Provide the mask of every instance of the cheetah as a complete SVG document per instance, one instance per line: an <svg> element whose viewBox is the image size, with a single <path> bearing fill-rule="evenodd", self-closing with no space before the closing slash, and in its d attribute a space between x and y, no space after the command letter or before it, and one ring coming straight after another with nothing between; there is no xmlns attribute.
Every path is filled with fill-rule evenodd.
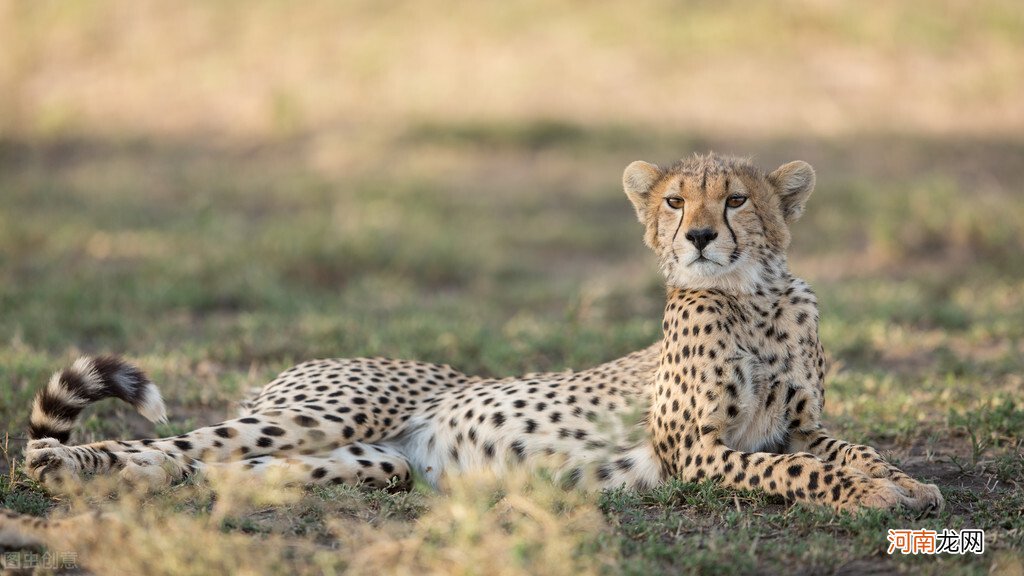
<svg viewBox="0 0 1024 576"><path fill-rule="evenodd" d="M790 273L785 255L791 239L789 227L802 216L817 179L813 168L803 161L792 161L766 175L747 160L709 155L686 159L666 169L639 160L629 165L623 175L623 187L645 229L644 243L656 253L668 283L659 366L649 388L648 430L664 476L694 481L710 479L733 489L758 489L796 501L821 504L841 510L902 507L935 512L945 505L937 486L920 483L884 460L874 448L849 443L830 436L821 423L826 357L819 339L817 299L808 284Z"/></svg>
<svg viewBox="0 0 1024 576"><path fill-rule="evenodd" d="M445 476L483 469L500 472L553 457L568 487L649 489L673 477L689 481L711 480L730 488L756 490L838 510L903 507L925 511L941 509L944 501L937 487L916 481L880 457L875 449L835 439L821 426L826 359L818 337L818 303L808 284L789 273L786 257L791 225L799 218L816 184L811 166L796 160L766 174L746 160L710 154L695 155L666 168L637 160L623 173L623 187L644 229L644 242L657 256L666 279L667 294L661 342L595 368L500 379L467 376L446 365L378 358L313 360L288 369L265 386L237 418L168 438L67 445L81 410L90 403L113 396L127 402L150 420L162 421L167 414L158 389L138 368L114 356L83 358L56 374L34 399L24 470L44 485L58 492L83 475L118 473L127 484L159 487L208 468L228 467L259 475L278 470L301 484L341 483L407 490L414 473L433 486L443 486Z"/></svg>

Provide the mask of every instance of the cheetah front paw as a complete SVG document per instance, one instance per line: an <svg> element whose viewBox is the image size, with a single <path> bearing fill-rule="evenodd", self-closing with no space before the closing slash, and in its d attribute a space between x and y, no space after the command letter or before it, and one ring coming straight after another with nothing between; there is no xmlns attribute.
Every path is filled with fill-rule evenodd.
<svg viewBox="0 0 1024 576"><path fill-rule="evenodd" d="M895 483L908 493L908 501L906 505L909 509L920 511L925 514L936 513L940 511L944 508L944 499L938 487L933 484L926 484L918 481L904 474L899 475L901 476L894 479Z"/></svg>
<svg viewBox="0 0 1024 576"><path fill-rule="evenodd" d="M870 468L870 475L876 478L885 478L896 484L906 492L907 500L904 504L907 508L928 513L941 511L944 506L944 500L937 486L920 482L912 478L894 466L886 463Z"/></svg>
<svg viewBox="0 0 1024 576"><path fill-rule="evenodd" d="M907 498L903 505L910 509L929 513L941 511L944 506L944 499L936 485L922 483L912 478L898 468L878 458L878 463L868 469L869 475L875 478L882 478L890 480L906 492Z"/></svg>
<svg viewBox="0 0 1024 576"><path fill-rule="evenodd" d="M887 478L868 478L862 482L854 484L852 491L852 497L844 508L849 509L870 508L888 510L894 509L908 502L908 493L898 485Z"/></svg>
<svg viewBox="0 0 1024 576"><path fill-rule="evenodd" d="M854 470L850 470L840 476L840 482L830 490L823 493L826 498L830 496L830 505L837 510L855 512L866 508L886 510L892 510L909 504L909 496L907 492L894 482L886 478L876 478L868 476L862 472Z"/></svg>
<svg viewBox="0 0 1024 576"><path fill-rule="evenodd" d="M901 507L908 510L930 513L942 509L943 499L937 487L920 483L906 477L910 483L902 483L886 478L860 477L847 487L849 496L836 502L836 509L854 511L865 508L891 510Z"/></svg>

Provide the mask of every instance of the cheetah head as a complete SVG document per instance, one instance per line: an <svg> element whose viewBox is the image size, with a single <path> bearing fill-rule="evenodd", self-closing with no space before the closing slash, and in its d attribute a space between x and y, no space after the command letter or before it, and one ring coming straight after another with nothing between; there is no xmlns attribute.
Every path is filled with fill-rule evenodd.
<svg viewBox="0 0 1024 576"><path fill-rule="evenodd" d="M815 184L815 174L810 164L795 160L766 175L747 160L710 154L693 156L665 169L643 161L635 161L626 168L623 177L624 189L645 228L645 242L657 254L670 286L699 289L717 289L731 292L750 293L785 269L785 253L790 241L789 225L800 217Z"/></svg>

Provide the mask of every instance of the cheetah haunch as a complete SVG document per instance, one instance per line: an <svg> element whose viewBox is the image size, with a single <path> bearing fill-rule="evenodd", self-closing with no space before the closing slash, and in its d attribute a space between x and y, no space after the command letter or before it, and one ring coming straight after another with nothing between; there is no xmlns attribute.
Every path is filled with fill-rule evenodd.
<svg viewBox="0 0 1024 576"><path fill-rule="evenodd" d="M847 510L863 507L937 509L944 504L937 487L915 481L883 460L874 449L831 438L820 425L825 358L818 339L818 309L811 288L788 272L785 253L790 240L789 225L799 217L814 186L814 171L804 162L792 162L767 175L743 160L698 155L665 169L643 162L632 163L624 172L624 188L646 230L644 242L658 254L669 287L661 343L589 370L500 379L471 378L443 365L383 359L315 360L290 368L264 387L241 417L170 438L66 445L80 411L90 403L113 395L132 404L150 419L162 419L165 411L156 387L136 368L114 357L85 358L55 375L34 402L25 470L55 490L83 474L118 472L127 482L159 487L201 469L225 465L261 474L276 469L303 483L349 483L391 488L408 486L413 469L436 486L447 475L480 468L498 471L539 457L556 455L568 482L600 487L650 488L673 476L687 480L712 479L728 487L754 489ZM647 406L638 437L611 433L605 423L627 415L636 404Z"/></svg>

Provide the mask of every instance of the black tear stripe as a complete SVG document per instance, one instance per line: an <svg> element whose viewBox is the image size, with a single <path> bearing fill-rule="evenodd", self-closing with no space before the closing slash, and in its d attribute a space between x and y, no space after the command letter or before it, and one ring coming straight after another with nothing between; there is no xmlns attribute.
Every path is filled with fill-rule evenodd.
<svg viewBox="0 0 1024 576"><path fill-rule="evenodd" d="M739 247L736 235L728 220L728 205L726 204L723 209L723 220L732 238L734 244L734 248L729 258L731 263L735 263L739 256Z"/></svg>
<svg viewBox="0 0 1024 576"><path fill-rule="evenodd" d="M673 247L684 219L685 203L684 207L680 209L680 213L679 220L677 227L673 235L672 240ZM674 253L674 247L673 250Z"/></svg>
<svg viewBox="0 0 1024 576"><path fill-rule="evenodd" d="M671 252L672 257L675 263L679 264L680 260L677 252L675 248L675 240L681 227L683 220L683 215L684 214L680 213L679 222L676 229L674 233L669 247Z"/></svg>

